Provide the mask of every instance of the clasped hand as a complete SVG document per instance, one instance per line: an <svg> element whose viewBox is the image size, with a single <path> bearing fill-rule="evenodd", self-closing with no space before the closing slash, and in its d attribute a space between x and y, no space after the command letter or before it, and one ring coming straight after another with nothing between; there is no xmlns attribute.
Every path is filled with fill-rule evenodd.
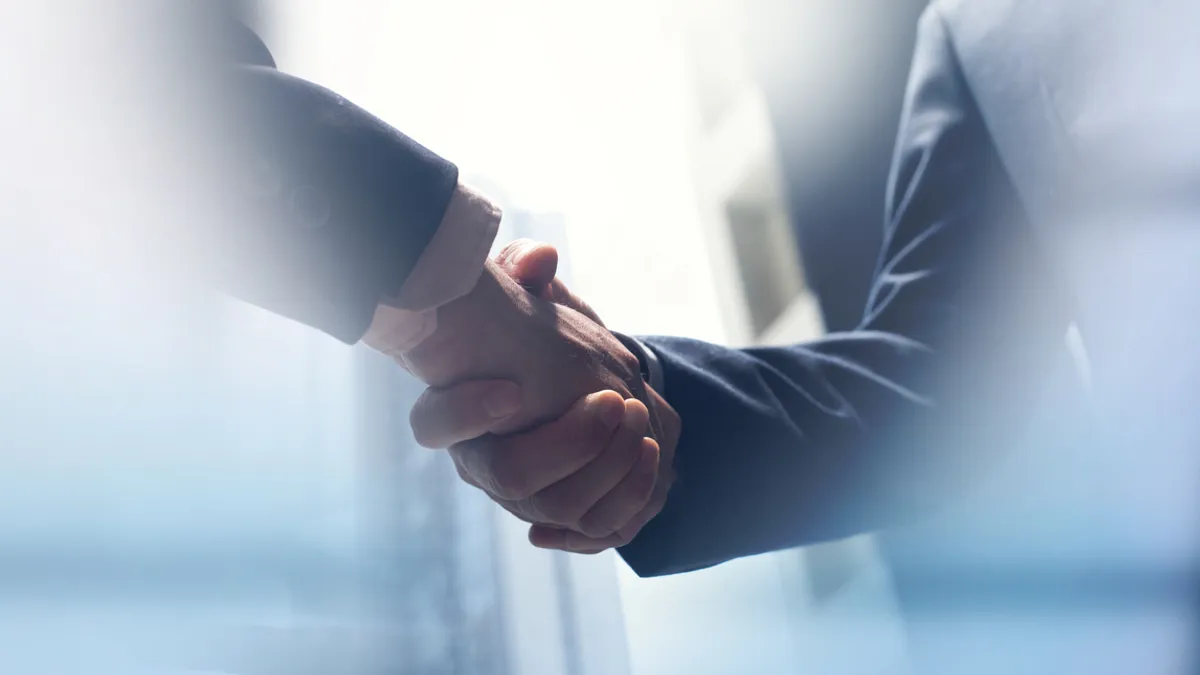
<svg viewBox="0 0 1200 675"><path fill-rule="evenodd" d="M663 399L643 382L638 361L603 325L593 311L556 280L557 254L553 247L516 241L488 265L472 292L437 310L436 330L416 347L392 356L428 386L409 416L417 442L429 448L448 448L461 478L484 492L511 513L531 524L530 541L540 547L591 553L626 544L663 508L680 424L677 415Z"/></svg>

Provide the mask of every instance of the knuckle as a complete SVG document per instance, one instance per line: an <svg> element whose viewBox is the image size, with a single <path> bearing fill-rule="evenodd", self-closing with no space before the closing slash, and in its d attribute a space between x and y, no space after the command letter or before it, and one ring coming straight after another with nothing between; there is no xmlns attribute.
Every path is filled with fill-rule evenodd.
<svg viewBox="0 0 1200 675"><path fill-rule="evenodd" d="M589 462L601 456L604 452L611 438L612 432L600 422L597 417L591 424L581 425L575 437L568 442L569 454L574 455L582 462Z"/></svg>
<svg viewBox="0 0 1200 675"><path fill-rule="evenodd" d="M410 373L418 379L428 384L443 385L448 383L459 374L460 366L467 351L457 344L455 339L445 331L438 331L404 353L404 359Z"/></svg>
<svg viewBox="0 0 1200 675"><path fill-rule="evenodd" d="M593 538L602 538L613 534L624 522L617 522L620 518L619 514L614 513L613 508L598 508L590 511L581 518L579 523L580 531L587 536Z"/></svg>
<svg viewBox="0 0 1200 675"><path fill-rule="evenodd" d="M596 509L582 517L580 521L581 532L592 538L602 538L615 535L635 522L640 512L645 508L649 497L631 483L626 489L623 485L620 495L613 495L608 499L619 500L603 509Z"/></svg>
<svg viewBox="0 0 1200 675"><path fill-rule="evenodd" d="M550 502L543 493L536 493L523 500L526 509L529 513L533 514L537 521L544 524L555 525L561 524L557 516L557 510L554 504Z"/></svg>
<svg viewBox="0 0 1200 675"><path fill-rule="evenodd" d="M529 508L528 502L499 502L507 505L504 508L508 509L510 513L523 522L528 522L529 525L540 525L544 523L533 510Z"/></svg>
<svg viewBox="0 0 1200 675"><path fill-rule="evenodd" d="M594 538L602 538L610 536L629 524L634 509L632 505L624 504L618 509L608 509L585 516L581 525L588 531L584 532Z"/></svg>
<svg viewBox="0 0 1200 675"><path fill-rule="evenodd" d="M428 410L416 408L415 406L410 413L410 425L415 441L422 447L433 449L440 445L440 440L434 428L434 424Z"/></svg>
<svg viewBox="0 0 1200 675"><path fill-rule="evenodd" d="M458 443L450 447L448 451L455 464L459 474L463 479L488 493L492 495L492 478L488 469L488 454L475 443Z"/></svg>
<svg viewBox="0 0 1200 675"><path fill-rule="evenodd" d="M429 369L432 360L436 352L433 340L427 340L419 344L406 349L403 353L403 359L412 374L419 377L425 370Z"/></svg>
<svg viewBox="0 0 1200 675"><path fill-rule="evenodd" d="M536 524L537 520L528 510L524 504L516 502L508 502L501 500L497 500L497 503L501 505L506 511L519 520L525 523L532 525Z"/></svg>
<svg viewBox="0 0 1200 675"><path fill-rule="evenodd" d="M474 477L473 477L460 460L452 454L453 464L459 478L465 483L474 487L479 488L478 484Z"/></svg>
<svg viewBox="0 0 1200 675"><path fill-rule="evenodd" d="M510 501L524 501L531 496L527 479L519 472L514 470L510 463L498 460L489 452L487 458L484 462L486 466L485 472L488 477L487 483L491 486L490 492L499 499Z"/></svg>
<svg viewBox="0 0 1200 675"><path fill-rule="evenodd" d="M579 504L577 499L544 491L531 496L530 500L539 513L543 515L548 521L561 526L575 526L587 512L586 506Z"/></svg>
<svg viewBox="0 0 1200 675"><path fill-rule="evenodd" d="M617 525L606 522L607 518L593 516L589 514L583 517L579 522L579 531L587 537L595 539L599 539L607 537L613 534L617 529Z"/></svg>

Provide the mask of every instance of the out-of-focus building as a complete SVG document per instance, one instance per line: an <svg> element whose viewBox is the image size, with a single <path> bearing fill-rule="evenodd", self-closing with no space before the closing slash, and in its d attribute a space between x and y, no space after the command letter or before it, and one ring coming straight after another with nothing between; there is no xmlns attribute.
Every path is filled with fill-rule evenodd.
<svg viewBox="0 0 1200 675"><path fill-rule="evenodd" d="M629 661L615 572L609 558L586 559L535 549L526 541L525 525L459 480L446 455L415 446L408 423L408 410L423 387L382 357L360 349L354 366L361 494L363 499L360 584L366 619L398 637L391 647L373 657L404 672L439 675L621 675L628 672ZM280 67L344 92L383 118L404 128L403 111L421 107L403 104L404 84L362 99L355 90L389 59L403 60L403 52L388 50L398 25L375 3L264 3L259 15ZM566 254L564 215L532 209L509 197L502 183L464 169L464 178L498 200L506 210L497 243L523 237L558 243ZM363 44L376 45L371 62L361 61ZM570 256L565 254L559 272L569 277Z"/></svg>
<svg viewBox="0 0 1200 675"><path fill-rule="evenodd" d="M125 643L194 655L186 665L239 675L325 673L456 675L649 675L802 672L889 672L903 651L886 584L868 538L753 558L670 579L637 580L615 555L572 556L535 550L525 540L525 526L458 480L445 455L415 446L406 415L421 387L377 354L349 348L255 309L213 297L186 301L146 283L134 297L109 275L94 273L86 297L65 286L4 335L8 371L0 517L0 633L0 663L13 673L51 652L84 673ZM842 266L862 274L863 263L816 242L808 224L838 220L812 199L838 196L820 159L846 138L818 131L844 107L803 105L805 95L829 104L839 53L835 6L878 10L889 3L784 1L798 13L779 15L719 0L663 2L660 14L643 0L569 4L558 0L446 0L440 3L306 0L266 0L241 7L260 26L283 68L330 86L447 156L507 208L498 243L518 236L550 241L564 251L560 272L617 330L668 333L736 345L800 342L842 325L854 302L831 304ZM763 57L793 22L810 22L788 58ZM882 213L882 192L871 197L863 182L855 208ZM121 615L84 639L90 611ZM746 42L757 20L779 31ZM781 104L780 91L799 91L799 103ZM877 229L847 216L846 228Z"/></svg>
<svg viewBox="0 0 1200 675"><path fill-rule="evenodd" d="M472 499L490 513L498 544L495 565L508 573L501 579L505 623L512 663L525 669L513 672L560 672L566 675L602 675L631 673L621 597L611 553L593 557L536 550L524 541L524 524L474 494ZM484 191L504 209L493 253L515 238L555 243L560 254L557 276L570 286L573 281L571 270L572 250L568 241L568 220L562 213L515 200L499 181L483 176L471 176L465 180ZM538 630L520 629L541 624Z"/></svg>
<svg viewBox="0 0 1200 675"><path fill-rule="evenodd" d="M756 21L771 15L761 3L616 1L593 9L543 0L489 3L460 0L435 8L362 2L275 2L272 37L285 67L333 87L467 167L469 178L506 205L499 243L518 236L550 241L564 250L562 273L613 327L632 332L673 333L735 345L776 344L813 339L854 311L840 295L819 292L844 285L827 271L847 269L845 287L862 286L871 270L839 249L807 244L818 209L796 186L823 185L830 204L845 193L815 179L830 168L817 159L836 156L835 132L821 130L844 109L821 88L837 77L851 32L830 3L803 3L779 21L810 21L797 42L810 46L772 64L778 74L794 68L796 81L829 104L809 106L803 128L781 126L782 117L796 112L775 95L784 87L764 74L765 57L746 44ZM883 672L903 662L903 642L887 583L869 538L758 557L668 579L638 580L611 554L593 559L548 554L528 548L521 525L467 493L455 506L463 517L494 519L495 581L479 563L470 568L480 602L479 624L500 616L503 652L514 673L663 673L790 672ZM861 232L879 232L883 198L859 184L851 201L872 219L843 225ZM456 620L451 612L429 609L438 622ZM628 655L608 663L608 652Z"/></svg>
<svg viewBox="0 0 1200 675"><path fill-rule="evenodd" d="M685 123L701 233L706 241L728 343L736 345L780 345L819 338L827 330L852 330L861 317L881 238L887 175L917 16L925 2L755 0L663 1L664 28L682 55L675 61L692 97ZM903 632L888 578L870 536L730 563L711 572L710 589L722 578L741 585L758 570L759 586L776 588L788 601L777 610L792 632L772 647L781 652L794 647L796 672L897 672L906 661Z"/></svg>
<svg viewBox="0 0 1200 675"><path fill-rule="evenodd" d="M710 264L721 291L722 310L730 343L743 345L800 341L817 337L824 331L817 300L806 283L788 210L787 187L780 171L778 149L764 92L754 75L744 41L744 6L722 0L703 0L699 2L664 2L666 29L676 34L682 49L681 74L689 86L693 107L685 123L690 142L689 153L703 236L709 241Z"/></svg>

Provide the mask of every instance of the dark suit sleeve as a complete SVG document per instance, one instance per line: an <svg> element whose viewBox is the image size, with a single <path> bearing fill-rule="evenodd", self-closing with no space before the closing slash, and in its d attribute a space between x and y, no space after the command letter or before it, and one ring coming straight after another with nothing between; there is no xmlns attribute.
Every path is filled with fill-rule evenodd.
<svg viewBox="0 0 1200 675"><path fill-rule="evenodd" d="M319 329L349 344L362 338L382 297L396 295L437 231L459 180L456 167L373 115L329 89L277 70L269 52L253 32L238 24L222 48L232 56L215 69L196 73L206 86L206 100L184 133L204 139L193 156L202 154L209 164L195 163L198 202L221 202L220 214L210 222L185 224L184 238L173 242L175 252L182 250L204 281L234 296Z"/></svg>
<svg viewBox="0 0 1200 675"><path fill-rule="evenodd" d="M731 349L679 338L645 338L660 358L665 375L665 396L683 420L676 458L677 478L663 512L619 552L638 574L648 576L690 571L741 556L848 536L903 523L946 504L998 459L1041 385L1040 372L1059 354L1069 315L1068 305L1043 261L1024 213L967 87L939 16L928 11L922 20L902 118L887 201L884 244L865 315L859 330L788 348Z"/></svg>

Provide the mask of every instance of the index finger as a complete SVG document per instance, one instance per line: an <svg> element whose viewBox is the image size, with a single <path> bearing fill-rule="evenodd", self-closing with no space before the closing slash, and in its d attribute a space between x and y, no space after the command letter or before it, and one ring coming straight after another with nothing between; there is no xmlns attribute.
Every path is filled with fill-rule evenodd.
<svg viewBox="0 0 1200 675"><path fill-rule="evenodd" d="M602 452L620 424L625 410L624 399L616 391L603 391L581 398L564 416L528 431L508 436L490 436L456 444L449 449L459 468L494 498L509 501L521 501L584 468Z"/></svg>
<svg viewBox="0 0 1200 675"><path fill-rule="evenodd" d="M443 388L427 388L415 403L410 413L410 424L415 438L420 445L429 448L440 449L484 435L517 412L521 405L521 391L518 384L506 380L474 380Z"/></svg>

